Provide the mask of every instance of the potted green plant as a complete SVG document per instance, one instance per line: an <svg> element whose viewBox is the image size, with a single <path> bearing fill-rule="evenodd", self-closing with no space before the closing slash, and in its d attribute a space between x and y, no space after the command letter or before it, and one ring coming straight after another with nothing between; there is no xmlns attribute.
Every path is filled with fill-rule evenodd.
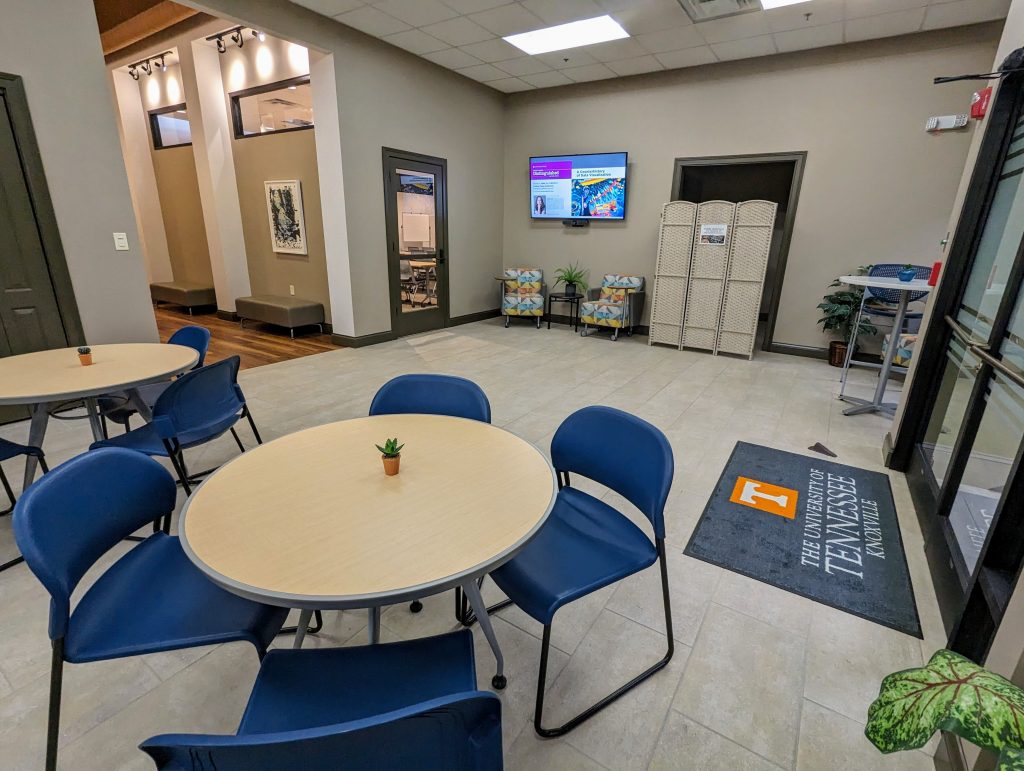
<svg viewBox="0 0 1024 771"><path fill-rule="evenodd" d="M842 367L846 357L848 344L851 339L854 325L860 308L864 290L862 287L845 287L825 295L822 302L817 305L823 315L817 322L822 325L823 331L838 335L839 339L832 340L829 345L828 354L829 365ZM862 317L858 326L856 338L863 335L873 335L878 333L877 327L871 323L869 319ZM830 288L844 287L843 283L837 278L830 284ZM863 266L858 270L861 274L866 273L870 266ZM852 340L856 348L856 339Z"/></svg>
<svg viewBox="0 0 1024 771"><path fill-rule="evenodd" d="M390 438L385 441L383 445L376 445L376 448L381 452L384 469L386 475L391 476L397 475L399 471L401 455L401 451L405 444L399 446L397 438Z"/></svg>
<svg viewBox="0 0 1024 771"><path fill-rule="evenodd" d="M572 296L586 291L587 287L585 278L587 271L583 269L577 264L570 264L555 271L556 287L560 283L565 283L565 294Z"/></svg>
<svg viewBox="0 0 1024 771"><path fill-rule="evenodd" d="M79 359L81 365L86 366L93 364L91 348L87 346L82 346L77 349Z"/></svg>
<svg viewBox="0 0 1024 771"><path fill-rule="evenodd" d="M925 666L893 673L883 679L878 698L869 706L865 735L883 753L923 748L937 729L950 732L1000 756L996 768L1000 771L1024 771L1024 690L1002 677L949 650L938 650Z"/></svg>

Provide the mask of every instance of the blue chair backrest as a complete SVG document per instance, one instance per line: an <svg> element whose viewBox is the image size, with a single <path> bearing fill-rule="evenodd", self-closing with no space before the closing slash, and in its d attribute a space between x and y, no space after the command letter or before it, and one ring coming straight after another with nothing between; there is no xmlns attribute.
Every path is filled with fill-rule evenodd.
<svg viewBox="0 0 1024 771"><path fill-rule="evenodd" d="M190 325L181 328L174 332L168 340L168 344L173 344L190 347L197 351L199 357L193 369L202 368L208 350L211 334L209 330L197 325Z"/></svg>
<svg viewBox="0 0 1024 771"><path fill-rule="evenodd" d="M461 377L435 374L409 374L396 377L383 385L376 394L369 409L369 415L406 414L410 413L444 415L466 418L489 423L491 419L490 404L483 390L472 381Z"/></svg>
<svg viewBox="0 0 1024 771"><path fill-rule="evenodd" d="M674 461L671 445L660 430L646 421L623 411L605 406L591 406L579 410L567 417L556 431L551 443L551 459L556 470L580 474L617 492L636 506L651 521L657 538L664 538L664 507L673 481Z"/></svg>
<svg viewBox="0 0 1024 771"><path fill-rule="evenodd" d="M867 275L873 277L896 278L904 268L904 264L891 264L881 263L871 266ZM869 297L881 302L895 305L899 303L901 292L891 289L883 289L871 287L866 287ZM931 274L931 268L923 266L911 266L915 271L917 279L928 279ZM908 302L913 302L921 299L926 296L928 292L913 292L908 294Z"/></svg>
<svg viewBox="0 0 1024 771"><path fill-rule="evenodd" d="M346 770L413 769L420 771L496 771L502 769L501 702L494 693L467 692L434 700L362 720L315 728L268 734L253 734L234 736L164 735L148 739L139 747L153 758L158 769L179 771L306 771L310 769L342 769Z"/></svg>
<svg viewBox="0 0 1024 771"><path fill-rule="evenodd" d="M81 578L104 553L139 528L172 511L175 505L176 485L170 474L156 460L137 452L119 448L101 448L81 455L59 466L28 488L15 507L13 526L16 542L29 567L51 595L49 635L53 639L65 636L70 610L70 597Z"/></svg>
<svg viewBox="0 0 1024 771"><path fill-rule="evenodd" d="M184 432L199 429L209 429L211 434L226 431L236 420L245 403L244 396L237 381L240 360L237 355L186 373L169 384L167 388L158 398L153 408L153 424L160 437L167 439L178 436Z"/></svg>

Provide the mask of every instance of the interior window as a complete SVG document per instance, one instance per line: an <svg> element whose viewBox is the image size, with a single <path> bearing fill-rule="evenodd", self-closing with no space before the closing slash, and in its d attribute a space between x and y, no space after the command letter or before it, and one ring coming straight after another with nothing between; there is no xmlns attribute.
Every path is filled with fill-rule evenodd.
<svg viewBox="0 0 1024 771"><path fill-rule="evenodd" d="M158 149L177 146L188 145L192 143L188 114L185 103L153 111L149 114L154 147Z"/></svg>
<svg viewBox="0 0 1024 771"><path fill-rule="evenodd" d="M314 126L311 89L309 77L249 89L231 95L235 134L237 138L278 132L310 128Z"/></svg>

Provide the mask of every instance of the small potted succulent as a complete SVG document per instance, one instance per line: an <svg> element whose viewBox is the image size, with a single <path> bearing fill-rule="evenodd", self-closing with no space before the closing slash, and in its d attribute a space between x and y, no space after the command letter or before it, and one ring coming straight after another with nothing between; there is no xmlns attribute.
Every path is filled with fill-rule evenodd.
<svg viewBox="0 0 1024 771"><path fill-rule="evenodd" d="M376 448L381 452L384 469L386 475L391 476L397 475L399 471L401 455L401 451L405 444L399 446L397 438L388 438L383 445L376 445Z"/></svg>
<svg viewBox="0 0 1024 771"><path fill-rule="evenodd" d="M87 346L82 346L77 349L78 354L81 365L86 366L93 364L91 348Z"/></svg>
<svg viewBox="0 0 1024 771"><path fill-rule="evenodd" d="M555 271L555 287L560 283L565 283L565 295L572 296L586 291L587 287L585 279L587 271L579 267L578 263L568 265Z"/></svg>
<svg viewBox="0 0 1024 771"><path fill-rule="evenodd" d="M910 264L905 264L898 274L898 279L902 282L910 282L916 279L917 275L917 272L914 266Z"/></svg>

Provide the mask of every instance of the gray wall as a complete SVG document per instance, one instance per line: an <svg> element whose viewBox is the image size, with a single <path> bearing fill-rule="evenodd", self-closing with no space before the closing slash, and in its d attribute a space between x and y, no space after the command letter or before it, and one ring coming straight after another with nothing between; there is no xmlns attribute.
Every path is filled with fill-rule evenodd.
<svg viewBox="0 0 1024 771"><path fill-rule="evenodd" d="M923 131L927 116L965 112L975 83L932 86L934 75L986 71L995 52L999 25L987 25L631 78L511 95L506 113L504 263L540 266L550 275L554 267L577 260L591 269L591 284L606 272L631 272L653 277L660 206L670 198L674 158L803 150L808 152L774 341L816 347L828 342L817 326L817 304L833 278L871 262L908 262L930 265L937 257L971 137L970 131L931 136ZM566 229L559 223L536 223L529 220L528 159L531 155L622 150L631 153L626 222L596 223L586 229Z"/></svg>
<svg viewBox="0 0 1024 771"><path fill-rule="evenodd" d="M161 214L164 223L169 256L175 280L195 282L213 286L213 279L193 149L191 145L152 150L152 158Z"/></svg>
<svg viewBox="0 0 1024 771"><path fill-rule="evenodd" d="M5 0L0 28L0 71L22 76L86 339L91 344L122 341L156 341L157 334L119 139L111 91L104 65L93 4L79 0ZM111 233L127 232L132 251L115 252Z"/></svg>
<svg viewBox="0 0 1024 771"><path fill-rule="evenodd" d="M449 262L451 314L455 316L497 308L494 274L502 265L501 248L502 240L504 111L502 94L301 7L273 0L205 0L197 4L210 13L255 25L273 35L308 45L334 55L339 103L346 214L356 335L366 335L391 329L383 198L382 146L442 157L448 160L449 190Z"/></svg>

